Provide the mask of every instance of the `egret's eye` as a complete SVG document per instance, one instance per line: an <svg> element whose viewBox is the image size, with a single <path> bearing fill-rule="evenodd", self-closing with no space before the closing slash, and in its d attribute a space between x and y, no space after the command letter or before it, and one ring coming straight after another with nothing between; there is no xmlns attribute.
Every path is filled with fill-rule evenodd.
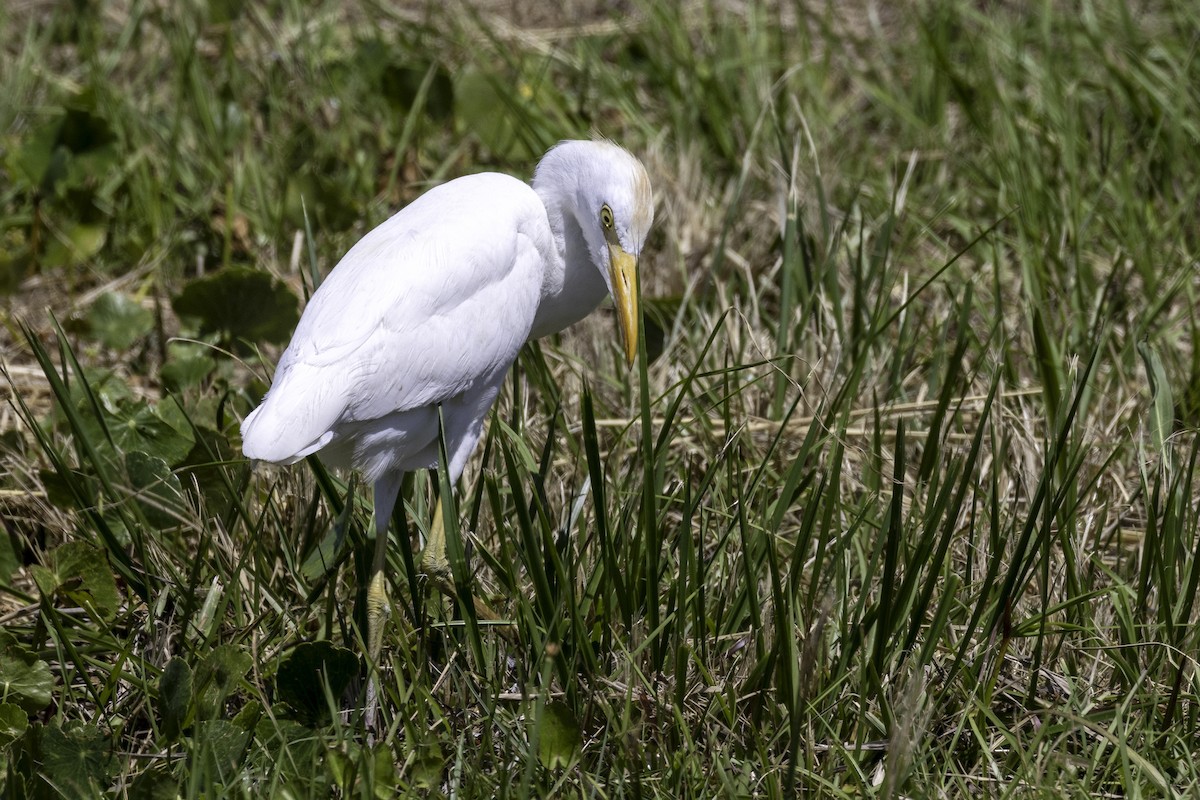
<svg viewBox="0 0 1200 800"><path fill-rule="evenodd" d="M600 213L600 219L603 226L606 230L611 230L614 225L614 217L611 208L606 204L602 206Z"/></svg>

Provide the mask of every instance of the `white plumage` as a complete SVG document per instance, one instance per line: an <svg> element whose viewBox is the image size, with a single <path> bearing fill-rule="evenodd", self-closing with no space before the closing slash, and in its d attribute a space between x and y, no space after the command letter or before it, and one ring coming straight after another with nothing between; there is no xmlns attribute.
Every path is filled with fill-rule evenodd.
<svg viewBox="0 0 1200 800"><path fill-rule="evenodd" d="M249 458L289 464L317 450L331 467L359 467L368 481L375 482L390 469L409 470L434 465L437 452L436 405L441 402L452 443L489 405L509 366L528 337L539 301L540 267L554 250L547 226L532 224L545 209L529 187L506 175L486 174L466 177L435 188L365 236L345 256L313 296L277 369L274 384L263 403L243 422L243 448ZM489 231L485 237L467 235L472 229Z"/></svg>
<svg viewBox="0 0 1200 800"><path fill-rule="evenodd" d="M488 173L459 178L428 192L365 236L348 252L313 295L280 362L270 392L242 424L243 452L251 459L289 464L315 452L332 467L359 469L374 486L376 547L370 595L370 661L376 664L388 605L382 571L386 558L387 527L405 471L437 465L439 405L444 419L451 482L460 476L508 370L525 341L559 331L590 313L608 293L613 295L629 363L636 355L638 328L637 260L652 222L653 205L646 171L635 157L610 142L569 141L552 148L539 163L532 186L505 175ZM422 561L426 570L448 585L439 505ZM373 728L376 682L368 690L368 726Z"/></svg>
<svg viewBox="0 0 1200 800"><path fill-rule="evenodd" d="M618 280L636 280L636 260L653 217L649 183L641 163L622 149L606 142L562 142L542 159L532 187L504 174L486 173L460 178L431 190L362 238L343 258L313 296L277 368L274 383L263 402L242 422L243 450L248 458L287 464L318 451L330 467L357 467L372 484L397 473L437 464L437 404L443 405L452 480L460 475L508 369L526 340L558 331L590 313ZM636 283L627 297L617 299L625 333L636 332ZM602 218L607 208L613 235L607 237ZM633 258L618 264L621 253Z"/></svg>

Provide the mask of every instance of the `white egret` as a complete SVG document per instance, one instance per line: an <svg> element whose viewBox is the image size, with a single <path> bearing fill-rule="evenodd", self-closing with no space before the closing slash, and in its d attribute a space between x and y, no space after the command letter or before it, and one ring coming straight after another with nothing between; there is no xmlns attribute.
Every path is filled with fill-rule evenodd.
<svg viewBox="0 0 1200 800"><path fill-rule="evenodd" d="M270 392L242 424L243 452L250 459L289 464L316 452L331 467L358 469L373 486L376 545L369 595L368 641L372 665L377 664L388 607L384 576L388 526L405 471L435 467L438 455L438 407L442 412L450 482L456 482L481 435L483 422L524 342L559 331L588 315L608 293L613 296L629 365L637 352L638 321L637 262L654 215L650 184L643 165L624 149L604 141L566 141L552 148L538 164L532 186L504 174L486 173L459 178L431 190L363 237L340 261L312 297L278 365ZM439 502L422 558L423 568L447 584L448 568ZM368 690L367 724L374 727L375 683Z"/></svg>

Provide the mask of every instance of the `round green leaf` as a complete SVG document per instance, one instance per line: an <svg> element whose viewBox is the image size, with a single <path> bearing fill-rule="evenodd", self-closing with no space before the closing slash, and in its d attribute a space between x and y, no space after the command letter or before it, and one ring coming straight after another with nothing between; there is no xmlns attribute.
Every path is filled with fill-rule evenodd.
<svg viewBox="0 0 1200 800"><path fill-rule="evenodd" d="M328 163L323 160L308 164L301 170L289 176L285 190L285 207L287 218L297 226L305 226L305 211L310 220L315 220L324 231L344 231L361 219L362 210L356 194L347 177L330 172Z"/></svg>
<svg viewBox="0 0 1200 800"><path fill-rule="evenodd" d="M0 704L0 749L23 737L28 727L28 719L27 712L15 703L4 702Z"/></svg>
<svg viewBox="0 0 1200 800"><path fill-rule="evenodd" d="M326 748L320 737L314 735L311 729L295 721L278 719L261 719L255 728L256 751L252 759L262 772L277 772L283 780L295 788L299 796L328 796L328 788L323 785L325 778L324 770L312 769L324 759Z"/></svg>
<svg viewBox="0 0 1200 800"><path fill-rule="evenodd" d="M204 718L216 718L221 716L223 705L228 697L237 689L239 683L254 664L251 655L235 645L220 645L212 650L201 663L196 672L196 681L197 713Z"/></svg>
<svg viewBox="0 0 1200 800"><path fill-rule="evenodd" d="M122 402L117 415L108 421L110 433L120 452L142 451L148 455L162 459L169 465L176 465L187 456L194 444L194 436L186 417L172 397L168 397L154 405L142 401Z"/></svg>
<svg viewBox="0 0 1200 800"><path fill-rule="evenodd" d="M85 542L75 541L63 544L49 553L48 566L34 572L35 580L41 592L48 596L60 591L73 602L85 608L99 619L112 620L120 606L121 598L110 564L104 552Z"/></svg>
<svg viewBox="0 0 1200 800"><path fill-rule="evenodd" d="M196 427L195 432L195 445L190 453L177 467L177 473L181 478L181 483L189 489L197 488L199 492L208 502L218 504L228 500L228 490L221 464L239 457L240 453L230 446L227 438L221 433L206 427Z"/></svg>
<svg viewBox="0 0 1200 800"><path fill-rule="evenodd" d="M0 295L10 294L17 291L25 277L32 271L34 260L29 246L23 246L14 251L6 252L0 249Z"/></svg>
<svg viewBox="0 0 1200 800"><path fill-rule="evenodd" d="M168 345L168 358L160 371L160 377L165 387L170 391L177 392L198 384L208 377L216 367L216 361L210 354L210 350L197 345L186 343L173 342Z"/></svg>
<svg viewBox="0 0 1200 800"><path fill-rule="evenodd" d="M78 222L65 223L54 239L50 240L43 258L44 263L53 266L64 266L85 261L96 255L104 245L107 239L108 229L107 224L103 222L88 223Z"/></svg>
<svg viewBox="0 0 1200 800"><path fill-rule="evenodd" d="M203 762L212 774L232 774L243 761L250 732L226 720L217 719L197 722L195 734L192 738L193 756L197 761Z"/></svg>
<svg viewBox="0 0 1200 800"><path fill-rule="evenodd" d="M327 718L329 710L326 692L336 701L358 673L359 663L354 653L325 641L300 644L280 666L276 678L276 683L280 698L295 710L299 719L309 724L315 724Z"/></svg>
<svg viewBox="0 0 1200 800"><path fill-rule="evenodd" d="M41 188L50 170L57 139L64 115L61 109L48 110L48 117L39 125L31 127L28 135L20 145L6 148L5 163L10 180L27 191Z"/></svg>
<svg viewBox="0 0 1200 800"><path fill-rule="evenodd" d="M85 92L73 98L68 105L58 132L56 144L79 156L107 153L117 142L117 137L109 122L97 109L98 104L96 94L89 92Z"/></svg>
<svg viewBox="0 0 1200 800"><path fill-rule="evenodd" d="M88 311L87 319L91 334L106 347L116 350L124 351L152 330L154 321L153 314L131 298L121 293L109 292L98 297Z"/></svg>
<svg viewBox="0 0 1200 800"><path fill-rule="evenodd" d="M409 772L410 778L414 786L426 790L436 789L442 782L446 764L445 758L437 742L433 737L429 737L426 741L420 744L416 749Z"/></svg>
<svg viewBox="0 0 1200 800"><path fill-rule="evenodd" d="M171 470L165 460L140 451L132 451L125 455L126 470L132 487L136 492L137 501L149 522L161 528L177 527L186 510L182 487L179 479Z"/></svg>
<svg viewBox="0 0 1200 800"><path fill-rule="evenodd" d="M208 6L210 23L219 24L225 24L237 21L241 15L245 5L244 0L210 0Z"/></svg>
<svg viewBox="0 0 1200 800"><path fill-rule="evenodd" d="M582 735L580 726L571 708L562 702L554 701L546 705L539 720L538 757L542 764L548 768L566 767L577 757L582 747Z"/></svg>
<svg viewBox="0 0 1200 800"><path fill-rule="evenodd" d="M297 300L288 288L264 272L247 268L233 267L191 282L173 301L173 308L181 316L199 319L203 333L219 333L234 339L283 343L290 335L298 321Z"/></svg>
<svg viewBox="0 0 1200 800"><path fill-rule="evenodd" d="M159 765L148 768L135 778L130 786L128 796L129 800L174 800L182 794L179 784L166 767Z"/></svg>
<svg viewBox="0 0 1200 800"><path fill-rule="evenodd" d="M68 798L98 798L107 786L113 763L109 739L95 725L87 725L76 721L67 724L62 728L51 726L44 729L41 739L42 761L42 775L58 792L60 796Z"/></svg>

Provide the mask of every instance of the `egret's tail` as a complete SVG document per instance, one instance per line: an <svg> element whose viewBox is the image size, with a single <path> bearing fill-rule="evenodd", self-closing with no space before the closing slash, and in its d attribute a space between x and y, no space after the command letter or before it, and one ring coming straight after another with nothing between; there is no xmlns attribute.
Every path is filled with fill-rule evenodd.
<svg viewBox="0 0 1200 800"><path fill-rule="evenodd" d="M241 427L243 453L247 458L281 464L294 463L328 445L333 440L332 419L323 419L313 414L315 396L322 393L317 387L302 395L289 391L278 381L258 407L243 420Z"/></svg>

